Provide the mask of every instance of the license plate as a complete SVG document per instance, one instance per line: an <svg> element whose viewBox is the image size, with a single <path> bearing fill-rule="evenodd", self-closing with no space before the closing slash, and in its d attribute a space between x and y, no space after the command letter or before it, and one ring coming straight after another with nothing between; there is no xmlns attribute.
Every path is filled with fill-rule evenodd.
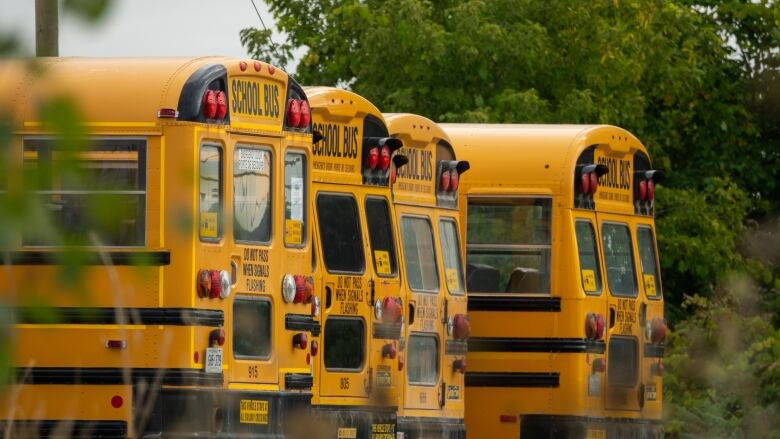
<svg viewBox="0 0 780 439"><path fill-rule="evenodd" d="M222 348L206 348L205 371L207 373L222 373Z"/></svg>
<svg viewBox="0 0 780 439"><path fill-rule="evenodd" d="M588 428L586 438L589 439L606 439L606 434L605 430L601 429L596 429Z"/></svg>

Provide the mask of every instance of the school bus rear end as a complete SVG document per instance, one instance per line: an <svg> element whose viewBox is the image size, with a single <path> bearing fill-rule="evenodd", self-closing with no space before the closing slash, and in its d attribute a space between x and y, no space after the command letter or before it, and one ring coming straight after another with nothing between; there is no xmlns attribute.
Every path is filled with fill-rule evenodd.
<svg viewBox="0 0 780 439"><path fill-rule="evenodd" d="M647 154L638 140L623 129L602 126L444 125L459 157L470 162L472 169L461 181L461 198L467 266L468 309L472 325L466 379L466 421L469 437L627 437L656 437L663 434L660 422L660 377L650 374L644 353L648 322L663 315L651 316L649 297L641 295L635 278L630 295L614 290L633 283L623 274L639 271L633 237L640 220L650 229L653 222L635 215L633 204L634 154ZM659 313L660 295L652 299L653 313ZM607 158L615 162L601 164Z"/></svg>
<svg viewBox="0 0 780 439"><path fill-rule="evenodd" d="M320 317L323 334L311 343L319 343L321 353L315 357L315 391L311 404L325 420L326 437L351 438L394 438L396 434L396 412L400 393L401 333L404 304L401 292L399 263L389 186L391 158L402 142L389 136L384 119L374 105L354 93L327 87L305 88L311 104L315 143L313 147L312 211L315 218L315 240L314 281L322 306Z"/></svg>
<svg viewBox="0 0 780 439"><path fill-rule="evenodd" d="M58 168L69 138L58 138L35 111L38 101L69 95L83 112L84 149L74 156L92 184L72 187L56 173L46 176L51 186L33 188L21 173L10 176L9 197L18 194L47 198L47 206L62 214L54 223L76 236L92 231L82 247L68 247L45 230L28 230L20 235L6 262L8 268L0 278L5 303L13 306L16 320L12 341L15 384L6 389L1 405L5 429L34 436L59 433L96 437L243 434L247 437L278 437L288 411L308 404L312 378L303 353L287 348L293 335L284 324L286 314L310 314L308 306L284 302L281 292L283 276L308 272L311 247L285 249L281 243L282 218L267 200L289 200L277 180L285 171L279 156L296 141L283 142L283 130L308 138L296 146L306 155L311 141L310 127L284 126L288 91L298 88L286 74L264 63L220 58L194 59L54 59L42 62L40 79L8 64L0 69L16 70L20 93L5 103L15 118L15 170ZM88 210L82 197L113 197L120 216L105 229L90 219L101 211ZM70 264L83 265L83 277L63 277ZM249 205L263 207L240 214Z"/></svg>
<svg viewBox="0 0 780 439"><path fill-rule="evenodd" d="M466 340L469 330L466 308L465 284L459 241L458 189L460 176L468 169L468 162L457 161L448 137L435 123L421 116L409 114L385 114L391 135L402 140L404 145L394 163L393 199L400 231L402 264L408 307L406 311L405 356L406 372L402 375L403 395L399 407L398 428L405 438L464 438L464 375L466 368Z"/></svg>

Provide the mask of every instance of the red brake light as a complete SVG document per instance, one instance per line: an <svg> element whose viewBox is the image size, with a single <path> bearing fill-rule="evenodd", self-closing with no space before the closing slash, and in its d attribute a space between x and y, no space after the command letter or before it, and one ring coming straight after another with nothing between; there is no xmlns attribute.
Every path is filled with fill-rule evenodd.
<svg viewBox="0 0 780 439"><path fill-rule="evenodd" d="M596 324L597 324L595 336L596 340L601 339L604 337L605 327L605 321L604 317L600 314L596 314Z"/></svg>
<svg viewBox="0 0 780 439"><path fill-rule="evenodd" d="M450 171L450 182L449 187L450 185L449 191L454 192L458 189L459 183L459 176L458 171L454 169Z"/></svg>
<svg viewBox="0 0 780 439"><path fill-rule="evenodd" d="M651 341L654 343L660 343L664 341L666 337L668 328L664 319L660 318L654 318L651 323Z"/></svg>
<svg viewBox="0 0 780 439"><path fill-rule="evenodd" d="M391 155L389 148L386 146L381 147L380 162L381 170L386 172L389 167L390 167L391 159L390 155Z"/></svg>
<svg viewBox="0 0 780 439"><path fill-rule="evenodd" d="M650 202L654 200L654 180L651 179L647 181L647 198Z"/></svg>
<svg viewBox="0 0 780 439"><path fill-rule="evenodd" d="M315 340L314 339L311 343L311 355L313 356L317 356L318 352L318 342Z"/></svg>
<svg viewBox="0 0 780 439"><path fill-rule="evenodd" d="M214 119L216 115L217 111L217 106L216 93L212 90L208 90L204 93L203 102L203 114L206 119Z"/></svg>
<svg viewBox="0 0 780 439"><path fill-rule="evenodd" d="M466 315L461 313L454 315L453 326L453 337L458 340L466 339L470 333L470 323Z"/></svg>
<svg viewBox="0 0 780 439"><path fill-rule="evenodd" d="M301 303L305 302L306 298L306 277L299 275L295 275L294 278L296 288L293 303Z"/></svg>
<svg viewBox="0 0 780 439"><path fill-rule="evenodd" d="M308 344L308 339L306 333L300 332L302 333L298 333L293 336L293 347L296 348L302 349L306 349Z"/></svg>
<svg viewBox="0 0 780 439"><path fill-rule="evenodd" d="M440 179L440 186L439 190L443 192L447 192L449 190L450 184L450 172L446 170L442 172Z"/></svg>
<svg viewBox="0 0 780 439"><path fill-rule="evenodd" d="M466 372L466 360L464 359L457 359L453 361L453 371L464 373Z"/></svg>
<svg viewBox="0 0 780 439"><path fill-rule="evenodd" d="M585 173L583 173L581 177L581 187L582 193L586 193L584 194L590 193L590 179L589 174Z"/></svg>
<svg viewBox="0 0 780 439"><path fill-rule="evenodd" d="M591 193L595 194L597 190L598 186L598 176L596 172L592 172L591 174L590 172L590 187Z"/></svg>
<svg viewBox="0 0 780 439"><path fill-rule="evenodd" d="M300 113L301 115L300 122L298 125L299 128L307 128L309 124L311 115L310 110L309 103L305 100L300 100Z"/></svg>
<svg viewBox="0 0 780 439"><path fill-rule="evenodd" d="M647 180L641 180L639 183L639 196L640 200L645 200L647 196Z"/></svg>
<svg viewBox="0 0 780 439"><path fill-rule="evenodd" d="M586 317L585 328L586 337L589 339L596 339L598 328L598 324L596 316L594 313L588 313Z"/></svg>
<svg viewBox="0 0 780 439"><path fill-rule="evenodd" d="M299 126L301 119L301 113L300 104L297 99L290 99L288 102L288 126L295 127Z"/></svg>
<svg viewBox="0 0 780 439"><path fill-rule="evenodd" d="M379 163L379 151L378 147L374 147L369 150L368 157L368 164L367 162L368 167L372 170L376 169Z"/></svg>
<svg viewBox="0 0 780 439"><path fill-rule="evenodd" d="M216 119L224 119L227 113L227 107L226 96L225 92L220 90L216 92Z"/></svg>
<svg viewBox="0 0 780 439"><path fill-rule="evenodd" d="M384 298L383 303L383 310L382 314L384 322L389 323L398 323L401 318L401 304L394 298L389 296Z"/></svg>
<svg viewBox="0 0 780 439"><path fill-rule="evenodd" d="M389 343L385 344L382 348L382 356L387 358L394 359L396 358L397 354L397 348L394 342L393 343Z"/></svg>
<svg viewBox="0 0 780 439"><path fill-rule="evenodd" d="M122 407L123 403L123 399L120 395L116 395L111 398L111 403L112 407L117 409Z"/></svg>
<svg viewBox="0 0 780 439"><path fill-rule="evenodd" d="M210 270L211 284L210 294L209 297L212 298L219 298L221 294L222 290L222 285L219 270Z"/></svg>
<svg viewBox="0 0 780 439"><path fill-rule="evenodd" d="M210 346L214 346L216 344L220 346L224 345L226 336L223 328L219 328L211 331L209 337L209 342Z"/></svg>
<svg viewBox="0 0 780 439"><path fill-rule="evenodd" d="M211 289L211 282L212 276L209 270L202 269L198 271L197 278L197 290L198 296L202 298L209 297Z"/></svg>

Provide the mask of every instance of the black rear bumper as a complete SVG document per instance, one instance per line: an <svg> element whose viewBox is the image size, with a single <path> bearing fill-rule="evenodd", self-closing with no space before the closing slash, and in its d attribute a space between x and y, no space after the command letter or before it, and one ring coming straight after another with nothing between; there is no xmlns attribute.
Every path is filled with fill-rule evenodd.
<svg viewBox="0 0 780 439"><path fill-rule="evenodd" d="M466 429L463 419L447 418L419 417L398 417L398 430L404 433L404 439L465 439L466 435Z"/></svg>
<svg viewBox="0 0 780 439"><path fill-rule="evenodd" d="M314 422L319 428L319 436L314 437L353 439L397 439L397 420L395 407L342 406L332 405L313 406Z"/></svg>
<svg viewBox="0 0 780 439"><path fill-rule="evenodd" d="M520 417L521 421L520 429L522 438L556 439L560 438L583 439L588 438L588 431L591 431L591 438L618 439L659 439L664 437L664 428L661 420L621 418L605 418L551 415L525 415ZM605 435L601 436L602 431Z"/></svg>

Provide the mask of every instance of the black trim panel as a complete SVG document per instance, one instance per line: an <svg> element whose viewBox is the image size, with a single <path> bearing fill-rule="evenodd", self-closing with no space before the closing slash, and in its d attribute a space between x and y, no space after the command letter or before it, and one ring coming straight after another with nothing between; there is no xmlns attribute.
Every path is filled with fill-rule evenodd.
<svg viewBox="0 0 780 439"><path fill-rule="evenodd" d="M0 421L0 430L9 437L37 437L41 438L56 437L62 437L63 433L72 438L126 438L128 434L128 426L126 421L104 420L14 420L12 421Z"/></svg>
<svg viewBox="0 0 780 439"><path fill-rule="evenodd" d="M401 325L399 324L373 323L373 338L379 339L398 340L401 335Z"/></svg>
<svg viewBox="0 0 780 439"><path fill-rule="evenodd" d="M295 314L285 314L285 329L290 330L311 332L314 337L319 336L321 329L321 325L311 315Z"/></svg>
<svg viewBox="0 0 780 439"><path fill-rule="evenodd" d="M125 266L165 266L170 265L171 257L170 251L109 251L79 250L77 254L82 259L81 264L92 266L110 265ZM9 257L1 259L3 263L11 265L60 265L64 259L70 257L70 253L61 250L43 251L26 251L16 251L5 253Z"/></svg>
<svg viewBox="0 0 780 439"><path fill-rule="evenodd" d="M508 295L504 296L495 295L493 296L468 296L468 311L510 311L533 312L561 312L561 297L539 297L517 296Z"/></svg>
<svg viewBox="0 0 780 439"><path fill-rule="evenodd" d="M463 341L450 339L446 341L445 350L445 355L466 355L468 350L468 341Z"/></svg>
<svg viewBox="0 0 780 439"><path fill-rule="evenodd" d="M425 437L448 439L465 439L466 435L466 427L463 418L425 417L397 417L397 427L398 431L404 432L404 437L414 439Z"/></svg>
<svg viewBox="0 0 780 439"><path fill-rule="evenodd" d="M311 374L291 373L287 373L285 376L285 388L289 390L311 389L313 386L313 377Z"/></svg>
<svg viewBox="0 0 780 439"><path fill-rule="evenodd" d="M599 430L603 431L607 438L633 438L660 439L664 437L664 425L662 419L608 418L587 417L564 415L520 415L521 430L520 437L547 438L583 438L587 436L588 429Z"/></svg>
<svg viewBox="0 0 780 439"><path fill-rule="evenodd" d="M645 357L660 358L664 357L665 348L665 344L655 344L645 343L644 354Z"/></svg>
<svg viewBox="0 0 780 439"><path fill-rule="evenodd" d="M545 372L467 372L465 376L465 385L468 387L532 387L536 388L541 387L560 387L560 374L556 372L549 373Z"/></svg>
<svg viewBox="0 0 780 439"><path fill-rule="evenodd" d="M223 374L208 374L200 369L185 369L131 368L127 369L119 368L71 368L49 367L33 367L31 368L14 368L14 375L18 383L31 384L59 384L63 385L78 384L105 385L128 385L140 382L157 383L164 385L180 386L184 385L193 386L222 386L224 381ZM125 380L126 373L131 382Z"/></svg>
<svg viewBox="0 0 780 439"><path fill-rule="evenodd" d="M597 340L573 338L505 338L471 337L468 341L468 350L472 352L535 352L576 353L590 353L603 354L606 349L606 343L601 340Z"/></svg>
<svg viewBox="0 0 780 439"><path fill-rule="evenodd" d="M19 307L13 309L16 319L16 323L35 324L118 324L122 323L127 324L163 325L186 326L207 326L212 327L224 325L224 311L218 310L187 308L97 308L65 307L36 309L36 308Z"/></svg>

